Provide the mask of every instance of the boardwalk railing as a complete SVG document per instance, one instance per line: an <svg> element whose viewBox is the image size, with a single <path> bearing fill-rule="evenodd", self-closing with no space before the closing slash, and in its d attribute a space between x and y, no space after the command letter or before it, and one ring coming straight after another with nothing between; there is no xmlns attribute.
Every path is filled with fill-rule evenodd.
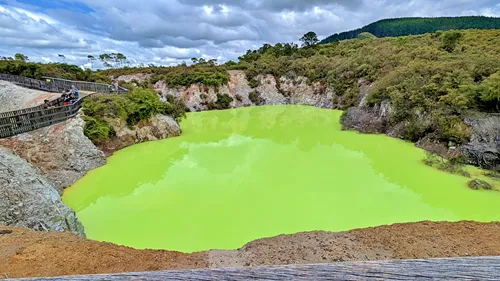
<svg viewBox="0 0 500 281"><path fill-rule="evenodd" d="M76 115L82 106L84 98L77 101L74 104L65 106L63 98L58 98L45 104L29 108L7 112L0 112L0 138L4 138L31 131L70 119ZM75 85L79 90L102 94L125 93L127 89L120 87L116 90L110 85L99 83L76 81L54 78L44 77L44 81L19 76L4 74L0 74L0 80L7 81L23 87L44 91L57 92L70 89L71 85Z"/></svg>
<svg viewBox="0 0 500 281"><path fill-rule="evenodd" d="M44 106L39 106L15 111L0 113L0 138L4 138L27 132L51 125L74 117L78 112L82 106L84 98L77 100L74 104L63 106L57 106L53 108L44 108ZM58 99L52 102L59 102L62 100Z"/></svg>
<svg viewBox="0 0 500 281"><path fill-rule="evenodd" d="M222 268L195 270L150 272L72 276L45 278L18 279L28 281L161 281L165 280L174 281L188 281L230 280L234 281L255 280L309 280L313 281L340 280L449 280L500 280L500 257L472 257L467 258L430 259L418 260L377 261L367 262L350 262L330 264L302 265L274 266L238 268Z"/></svg>
<svg viewBox="0 0 500 281"><path fill-rule="evenodd" d="M0 74L0 80L4 80L23 87L39 90L46 91L58 92L57 90L50 82L38 80L30 78L19 76L7 74Z"/></svg>
<svg viewBox="0 0 500 281"><path fill-rule="evenodd" d="M47 83L49 83L58 90L56 91L59 92L66 89L70 89L72 85L76 86L79 90L100 93L113 93L118 92L123 93L129 91L125 88L119 86L117 90L110 84L99 83L80 81L75 81L49 77L43 77Z"/></svg>
<svg viewBox="0 0 500 281"><path fill-rule="evenodd" d="M113 85L107 84L81 81L77 81L48 77L44 77L40 80L19 76L7 74L0 74L0 80L4 80L23 87L39 90L59 93L65 90L69 90L73 84L80 90L105 94L118 92L123 93L129 91L125 88L119 86L117 90Z"/></svg>

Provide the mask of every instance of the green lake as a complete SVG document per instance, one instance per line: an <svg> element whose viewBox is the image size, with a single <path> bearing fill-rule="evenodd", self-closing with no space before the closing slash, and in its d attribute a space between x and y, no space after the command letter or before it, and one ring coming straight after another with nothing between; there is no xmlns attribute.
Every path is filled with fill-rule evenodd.
<svg viewBox="0 0 500 281"><path fill-rule="evenodd" d="M108 164L91 172L64 193L63 200L74 209L85 227L88 238L139 248L166 249L187 252L215 249L236 249L255 239L314 230L339 231L404 222L413 222L425 220L442 221L474 220L487 222L500 220L500 192L488 191L474 191L467 188L468 178L439 171L422 163L425 152L404 141L380 135L365 135L342 130L339 121L342 112L303 106L244 107L233 110L192 113L182 123L183 137L136 145L119 151L108 160ZM469 168L476 173L481 173L478 169Z"/></svg>

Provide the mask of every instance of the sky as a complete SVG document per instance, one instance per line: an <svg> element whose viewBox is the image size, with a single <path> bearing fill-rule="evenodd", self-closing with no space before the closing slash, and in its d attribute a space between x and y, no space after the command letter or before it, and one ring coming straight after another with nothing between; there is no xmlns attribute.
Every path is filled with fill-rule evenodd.
<svg viewBox="0 0 500 281"><path fill-rule="evenodd" d="M74 0L0 0L0 56L12 56L16 53L24 53L31 61L50 62L62 62L61 54L65 56L64 62L75 64L84 67L91 67L86 56L91 55L97 57L103 53L122 53L127 56L133 66L142 64L177 65L184 61L189 63L192 57L214 59L221 63L231 60L235 60L249 49L255 49L266 43L295 42L308 31L315 31L321 40L332 34L358 28L383 18L409 17L481 15L500 17L500 0L494 0ZM100 67L98 62L94 67Z"/></svg>

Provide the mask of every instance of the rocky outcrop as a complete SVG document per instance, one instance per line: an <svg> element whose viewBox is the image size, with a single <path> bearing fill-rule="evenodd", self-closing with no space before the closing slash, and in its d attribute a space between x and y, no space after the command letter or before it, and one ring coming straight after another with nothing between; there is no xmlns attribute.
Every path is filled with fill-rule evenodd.
<svg viewBox="0 0 500 281"><path fill-rule="evenodd" d="M250 87L244 71L234 70L229 72L229 84L218 87L205 86L200 84L194 84L188 87L169 88L164 81L159 81L152 86L162 95L164 101L168 94L182 100L191 111L199 111L208 110L207 104L214 103L217 101L217 94L221 95L226 94L234 99L230 106L233 108L255 105L272 105L293 104L308 105L326 108L336 108L333 103L334 97L334 93L332 89L326 85L321 83L315 83L309 84L306 77L282 77L277 80L273 75L260 75L255 78L258 82L258 86L254 88ZM258 102L249 98L252 93L257 94L260 98Z"/></svg>
<svg viewBox="0 0 500 281"><path fill-rule="evenodd" d="M350 130L355 130L364 133L388 133L389 129L389 120L390 116L391 108L389 101L383 101L380 105L376 105L372 107L363 106L353 107L345 111L342 116L341 121L343 129Z"/></svg>
<svg viewBox="0 0 500 281"><path fill-rule="evenodd" d="M128 83L132 82L133 81L137 81L138 83L142 83L150 79L152 75L151 74L137 73L136 74L124 75L119 76L115 78L117 81L122 81Z"/></svg>
<svg viewBox="0 0 500 281"><path fill-rule="evenodd" d="M7 149L0 147L0 225L20 226L42 231L69 231L84 237L84 230L82 225L78 220L75 213L62 202L59 194L57 188L42 176L36 168Z"/></svg>
<svg viewBox="0 0 500 281"><path fill-rule="evenodd" d="M159 114L148 119L150 120L140 122L131 128L123 121L119 119L113 119L107 120L109 124L111 124L116 134L111 140L101 145L99 147L107 153L111 153L128 146L143 142L164 139L181 135L181 130L179 124L171 117Z"/></svg>
<svg viewBox="0 0 500 281"><path fill-rule="evenodd" d="M11 149L18 155L39 169L43 175L61 191L65 188L70 186L85 175L89 171L105 164L106 162L104 153L95 147L95 146L83 133L84 122L80 114L74 118L54 125L5 139L0 139L0 145Z"/></svg>
<svg viewBox="0 0 500 281"><path fill-rule="evenodd" d="M466 117L465 121L472 129L472 136L470 142L462 147L460 149L463 155L468 158L471 164L487 169L500 171L500 116L496 115L496 116L484 114L474 114L476 115Z"/></svg>

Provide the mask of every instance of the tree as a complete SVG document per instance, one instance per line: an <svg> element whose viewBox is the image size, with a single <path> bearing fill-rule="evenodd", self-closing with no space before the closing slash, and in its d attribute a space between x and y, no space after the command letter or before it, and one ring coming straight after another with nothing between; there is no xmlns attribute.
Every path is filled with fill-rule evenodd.
<svg viewBox="0 0 500 281"><path fill-rule="evenodd" d="M302 43L302 47L310 47L315 45L319 43L319 40L315 32L311 31L307 33L303 35L303 36L300 40Z"/></svg>
<svg viewBox="0 0 500 281"><path fill-rule="evenodd" d="M88 55L87 58L89 62L91 64L91 68L93 71L93 63L96 59L94 56L90 55Z"/></svg>
<svg viewBox="0 0 500 281"><path fill-rule="evenodd" d="M497 72L489 77L483 81L479 87L481 101L488 103L495 104L496 111L500 111L500 72Z"/></svg>
<svg viewBox="0 0 500 281"><path fill-rule="evenodd" d="M25 62L29 61L28 56L25 55L20 53L16 53L14 56L15 60Z"/></svg>
<svg viewBox="0 0 500 281"><path fill-rule="evenodd" d="M61 54L58 54L58 56L62 61L63 63L65 60L65 56Z"/></svg>
<svg viewBox="0 0 500 281"><path fill-rule="evenodd" d="M115 63L115 67L122 67L126 64L127 60L127 57L121 53L117 53L115 54L111 54L114 59Z"/></svg>
<svg viewBox="0 0 500 281"><path fill-rule="evenodd" d="M103 65L104 67L108 67L108 68L113 66L112 63L112 57L108 54L101 54L99 57L99 59Z"/></svg>

